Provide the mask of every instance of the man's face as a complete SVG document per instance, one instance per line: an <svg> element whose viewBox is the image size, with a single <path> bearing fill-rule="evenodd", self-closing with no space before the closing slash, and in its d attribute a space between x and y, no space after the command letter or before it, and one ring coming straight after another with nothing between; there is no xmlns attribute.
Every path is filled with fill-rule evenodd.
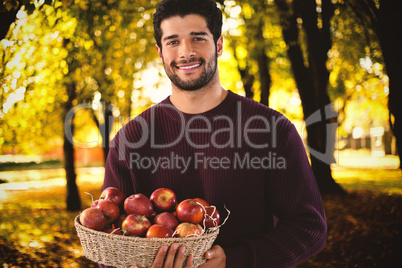
<svg viewBox="0 0 402 268"><path fill-rule="evenodd" d="M198 15L186 15L185 17L175 16L162 21L161 25L162 35L162 49L157 46L158 53L163 62L165 70L167 75L174 85L180 89L190 91L196 90L205 86L215 77L217 69L217 57L222 54L222 36L218 41L216 46L214 41L213 36L207 26L206 20L202 17Z"/></svg>

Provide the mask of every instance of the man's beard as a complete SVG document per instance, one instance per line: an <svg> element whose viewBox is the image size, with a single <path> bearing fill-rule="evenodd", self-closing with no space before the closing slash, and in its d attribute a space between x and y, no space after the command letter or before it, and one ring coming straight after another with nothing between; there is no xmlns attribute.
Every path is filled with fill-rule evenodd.
<svg viewBox="0 0 402 268"><path fill-rule="evenodd" d="M174 61L168 66L164 62L165 71L167 75L174 85L180 89L187 91L194 91L199 89L203 87L209 83L215 75L217 68L217 55L216 53L210 57L209 61L206 65L205 59L201 58L191 58L190 60L178 62ZM201 63L204 68L201 74L198 78L192 80L184 81L178 76L176 72L178 64L186 64L193 62Z"/></svg>

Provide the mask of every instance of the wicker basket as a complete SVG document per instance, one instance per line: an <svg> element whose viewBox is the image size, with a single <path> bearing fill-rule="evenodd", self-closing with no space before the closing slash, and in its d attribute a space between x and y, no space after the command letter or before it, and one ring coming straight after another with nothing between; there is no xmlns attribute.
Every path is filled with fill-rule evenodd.
<svg viewBox="0 0 402 268"><path fill-rule="evenodd" d="M82 225L79 221L79 216L77 216L74 221L78 236L80 240L85 256L89 259L95 262L110 266L121 267L128 267L135 265L142 267L150 267L158 251L162 245L170 245L175 242L186 247L185 259L189 254L193 255L193 267L197 267L206 261L204 256L205 252L211 248L219 232L219 228L215 228L215 230L207 232L201 236L197 237L179 238L141 238L110 234L90 229Z"/></svg>

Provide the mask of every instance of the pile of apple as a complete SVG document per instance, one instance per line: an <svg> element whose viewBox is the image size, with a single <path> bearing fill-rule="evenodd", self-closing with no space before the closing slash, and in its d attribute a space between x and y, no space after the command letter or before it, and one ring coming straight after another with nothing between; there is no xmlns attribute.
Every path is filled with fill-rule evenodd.
<svg viewBox="0 0 402 268"><path fill-rule="evenodd" d="M168 188L161 188L157 189L148 197L141 193L134 194L126 198L125 193L114 187L109 187L104 189L99 199L92 202L91 207L84 210L80 215L79 219L81 224L91 229L119 235L152 238L154 237L161 238L199 236L203 234L206 229L218 226L220 222L220 215L215 206L211 206L208 202L200 198L188 199L182 201L178 203L174 192Z"/></svg>

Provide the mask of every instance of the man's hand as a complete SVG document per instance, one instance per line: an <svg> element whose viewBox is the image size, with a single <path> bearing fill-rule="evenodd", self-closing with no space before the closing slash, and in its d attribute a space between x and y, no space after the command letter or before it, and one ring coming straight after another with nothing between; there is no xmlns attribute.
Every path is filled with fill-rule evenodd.
<svg viewBox="0 0 402 268"><path fill-rule="evenodd" d="M151 267L152 268L180 268L184 260L184 256L185 250L184 246L178 247L178 243L173 243L170 248L166 245L161 247L157 254ZM206 268L210 267L215 268L226 268L226 256L224 250L220 246L216 245L209 250L205 253L205 258L208 260L203 264L198 267L201 268ZM192 268L192 263L193 257L191 254L187 259L184 268ZM131 268L138 268L138 266L134 266ZM166 255L166 260L164 259Z"/></svg>
<svg viewBox="0 0 402 268"><path fill-rule="evenodd" d="M168 250L168 246L162 246L155 258L153 264L150 268L161 268L159 267L168 268L179 268L181 267L184 260L185 247L183 246L179 247L177 243L173 243ZM192 256L190 255L186 261L184 268L191 268L192 266ZM165 258L166 255L166 260Z"/></svg>
<svg viewBox="0 0 402 268"><path fill-rule="evenodd" d="M226 256L224 250L218 245L214 245L212 248L205 253L205 258L208 260L203 264L198 267L199 268L206 268L210 267L214 268L218 268L222 267L222 268L226 267Z"/></svg>
<svg viewBox="0 0 402 268"><path fill-rule="evenodd" d="M177 243L174 243L169 247L165 245L161 247L157 254L151 267L152 268L179 268L181 267L184 260L185 247L183 246L179 247ZM192 266L192 260L193 258L191 254L187 259L184 268L191 268ZM138 266L134 266L131 268L138 268ZM166 255L166 260L165 258Z"/></svg>

